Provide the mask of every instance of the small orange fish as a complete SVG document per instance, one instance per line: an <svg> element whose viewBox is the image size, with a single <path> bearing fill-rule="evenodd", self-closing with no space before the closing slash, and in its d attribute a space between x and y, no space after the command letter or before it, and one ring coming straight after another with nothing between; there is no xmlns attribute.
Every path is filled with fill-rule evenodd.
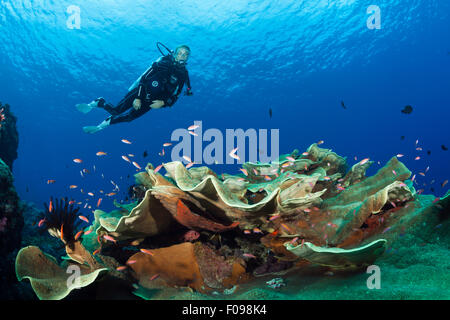
<svg viewBox="0 0 450 320"><path fill-rule="evenodd" d="M156 173L164 166L162 164L158 166L154 169L154 173Z"/></svg>
<svg viewBox="0 0 450 320"><path fill-rule="evenodd" d="M136 260L130 260L126 263L130 265L136 263Z"/></svg>
<svg viewBox="0 0 450 320"><path fill-rule="evenodd" d="M134 167L135 166L137 169L141 170L142 169L141 166L140 167L138 163L133 161L132 163Z"/></svg>
<svg viewBox="0 0 450 320"><path fill-rule="evenodd" d="M41 227L45 221L45 217L44 219L41 219L38 224L38 227Z"/></svg>
<svg viewBox="0 0 450 320"><path fill-rule="evenodd" d="M99 198L97 203L97 207L99 207L102 201L102 198Z"/></svg>
<svg viewBox="0 0 450 320"><path fill-rule="evenodd" d="M191 162L186 165L186 169L188 169L194 165L194 162Z"/></svg>
<svg viewBox="0 0 450 320"><path fill-rule="evenodd" d="M70 185L69 187L70 189L74 189L77 188L77 185Z"/></svg>
<svg viewBox="0 0 450 320"><path fill-rule="evenodd" d="M188 131L188 133L194 136L198 136L198 134L192 131Z"/></svg>
<svg viewBox="0 0 450 320"><path fill-rule="evenodd" d="M55 180L47 180L47 184L51 184L55 183Z"/></svg>
<svg viewBox="0 0 450 320"><path fill-rule="evenodd" d="M289 232L291 232L290 228L285 224L283 223L280 225L286 230Z"/></svg>
<svg viewBox="0 0 450 320"><path fill-rule="evenodd" d="M257 257L252 254L244 253L243 256L247 258L254 258L257 259L255 258Z"/></svg>
<svg viewBox="0 0 450 320"><path fill-rule="evenodd" d="M276 236L279 232L279 230L275 230L274 232L270 233L272 236Z"/></svg>
<svg viewBox="0 0 450 320"><path fill-rule="evenodd" d="M98 249L96 249L93 253L93 255L95 255L99 253L100 252L100 248Z"/></svg>
<svg viewBox="0 0 450 320"><path fill-rule="evenodd" d="M132 144L130 141L126 139L122 139L121 141L126 144Z"/></svg>
<svg viewBox="0 0 450 320"><path fill-rule="evenodd" d="M80 237L83 232L83 230L81 230L75 235L74 239L76 240Z"/></svg>
<svg viewBox="0 0 450 320"><path fill-rule="evenodd" d="M192 125L188 127L188 130L194 130L198 128L200 126L196 125Z"/></svg>
<svg viewBox="0 0 450 320"><path fill-rule="evenodd" d="M420 156L418 156L414 159L416 160L420 160Z"/></svg>
<svg viewBox="0 0 450 320"><path fill-rule="evenodd" d="M253 230L254 233L262 233L262 231L258 228L255 227Z"/></svg>
<svg viewBox="0 0 450 320"><path fill-rule="evenodd" d="M405 156L402 154L397 154L396 156L399 158Z"/></svg>
<svg viewBox="0 0 450 320"><path fill-rule="evenodd" d="M240 161L240 157L237 155L233 153L229 153L229 155L230 157L239 161Z"/></svg>
<svg viewBox="0 0 450 320"><path fill-rule="evenodd" d="M294 239L289 242L292 244L293 244L300 238L296 237Z"/></svg>
<svg viewBox="0 0 450 320"><path fill-rule="evenodd" d="M110 241L116 243L117 241L112 237L108 235L104 235L103 238L108 241Z"/></svg>
<svg viewBox="0 0 450 320"><path fill-rule="evenodd" d="M117 194L115 192L111 192L105 195L112 197L110 196L113 196Z"/></svg>
<svg viewBox="0 0 450 320"><path fill-rule="evenodd" d="M362 160L358 163L361 165L362 165L368 162L369 160L369 158L366 158Z"/></svg>
<svg viewBox="0 0 450 320"><path fill-rule="evenodd" d="M87 223L89 223L88 217L87 219L85 216L80 215L79 218L80 219L86 222Z"/></svg>
<svg viewBox="0 0 450 320"><path fill-rule="evenodd" d="M152 281L159 277L159 274L157 274L153 275L150 279L150 281Z"/></svg>
<svg viewBox="0 0 450 320"><path fill-rule="evenodd" d="M166 147L172 145L172 143L165 143L164 142L163 147Z"/></svg>
<svg viewBox="0 0 450 320"><path fill-rule="evenodd" d="M95 195L91 192L88 192L88 195L92 197Z"/></svg>
<svg viewBox="0 0 450 320"><path fill-rule="evenodd" d="M107 155L107 153L102 151L100 151L95 154L98 156L103 156Z"/></svg>
<svg viewBox="0 0 450 320"><path fill-rule="evenodd" d="M321 141L317 142L317 145L323 144L325 142L323 140L319 140Z"/></svg>
<svg viewBox="0 0 450 320"><path fill-rule="evenodd" d="M250 234L252 232L249 230L244 230L245 235L246 234Z"/></svg>
<svg viewBox="0 0 450 320"><path fill-rule="evenodd" d="M80 163L84 162L80 159L77 158L72 160L76 163Z"/></svg>
<svg viewBox="0 0 450 320"><path fill-rule="evenodd" d="M188 163L192 162L191 158L189 156L183 155L183 159L185 159Z"/></svg>
<svg viewBox="0 0 450 320"><path fill-rule="evenodd" d="M445 180L441 185L442 189L448 182L448 180Z"/></svg>
<svg viewBox="0 0 450 320"><path fill-rule="evenodd" d="M275 215L270 217L269 220L272 221L278 218L280 218L280 215L278 214Z"/></svg>
<svg viewBox="0 0 450 320"><path fill-rule="evenodd" d="M69 205L76 203L74 202L76 201L73 200L69 201Z"/></svg>
<svg viewBox="0 0 450 320"><path fill-rule="evenodd" d="M140 251L146 254L153 256L154 255L150 250L146 249L140 249Z"/></svg>
<svg viewBox="0 0 450 320"><path fill-rule="evenodd" d="M116 268L117 271L121 271L126 269L128 267L124 266L120 266Z"/></svg>
<svg viewBox="0 0 450 320"><path fill-rule="evenodd" d="M245 176L248 176L248 173L246 169L241 168L238 170L242 171Z"/></svg>
<svg viewBox="0 0 450 320"><path fill-rule="evenodd" d="M49 212L52 212L53 208L52 202L50 199L49 206Z"/></svg>
<svg viewBox="0 0 450 320"><path fill-rule="evenodd" d="M134 154L128 154L129 157L134 157Z"/></svg>
<svg viewBox="0 0 450 320"><path fill-rule="evenodd" d="M131 163L131 162L127 156L123 155L122 156L121 155L122 159L126 161Z"/></svg>
<svg viewBox="0 0 450 320"><path fill-rule="evenodd" d="M93 230L89 230L85 232L85 235L87 235L91 233L92 231Z"/></svg>
<svg viewBox="0 0 450 320"><path fill-rule="evenodd" d="M63 242L64 241L63 228L63 224L61 225L60 234L60 238Z"/></svg>

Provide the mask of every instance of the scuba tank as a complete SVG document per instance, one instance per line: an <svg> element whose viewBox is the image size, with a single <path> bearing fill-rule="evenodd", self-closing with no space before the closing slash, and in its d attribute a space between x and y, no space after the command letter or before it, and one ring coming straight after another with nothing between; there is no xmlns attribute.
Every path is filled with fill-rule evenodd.
<svg viewBox="0 0 450 320"><path fill-rule="evenodd" d="M156 45L159 51L164 57L170 55L172 56L173 55L173 51L168 48L163 44L161 42L157 42ZM132 85L128 88L128 92L136 88L139 84L141 79L152 67L151 65L147 70L138 77ZM168 52L167 54L164 54L161 49L160 46L160 45L164 47Z"/></svg>

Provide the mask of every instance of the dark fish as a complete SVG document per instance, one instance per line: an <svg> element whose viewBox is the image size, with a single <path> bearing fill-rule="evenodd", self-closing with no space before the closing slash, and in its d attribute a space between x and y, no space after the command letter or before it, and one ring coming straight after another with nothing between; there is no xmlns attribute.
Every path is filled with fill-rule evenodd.
<svg viewBox="0 0 450 320"><path fill-rule="evenodd" d="M431 192L435 192L434 188L432 187L430 188Z"/></svg>
<svg viewBox="0 0 450 320"><path fill-rule="evenodd" d="M148 152L146 151L144 151L143 156L144 158L148 156Z"/></svg>
<svg viewBox="0 0 450 320"><path fill-rule="evenodd" d="M403 140L405 139L405 136L401 136L400 139Z"/></svg>
<svg viewBox="0 0 450 320"><path fill-rule="evenodd" d="M341 101L341 105L344 109L348 109L347 108L344 103L344 101Z"/></svg>
<svg viewBox="0 0 450 320"><path fill-rule="evenodd" d="M445 145L441 145L442 150L447 151L448 149Z"/></svg>
<svg viewBox="0 0 450 320"><path fill-rule="evenodd" d="M272 110L273 109L269 108L269 117L272 118Z"/></svg>
<svg viewBox="0 0 450 320"><path fill-rule="evenodd" d="M431 155L431 151L429 149L427 152L428 155Z"/></svg>
<svg viewBox="0 0 450 320"><path fill-rule="evenodd" d="M411 114L413 110L412 106L408 105L406 106L405 106L403 110L401 110L402 113L407 114Z"/></svg>

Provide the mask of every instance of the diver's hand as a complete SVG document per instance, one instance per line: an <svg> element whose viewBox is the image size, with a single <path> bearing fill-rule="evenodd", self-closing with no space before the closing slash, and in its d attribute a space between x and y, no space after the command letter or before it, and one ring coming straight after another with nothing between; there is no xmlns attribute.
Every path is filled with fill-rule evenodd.
<svg viewBox="0 0 450 320"><path fill-rule="evenodd" d="M157 109L161 108L164 104L164 101L160 100L153 100L155 101L151 101L154 102L149 106L153 109Z"/></svg>
<svg viewBox="0 0 450 320"><path fill-rule="evenodd" d="M133 102L133 107L137 110L141 108L141 100L139 99L135 99Z"/></svg>

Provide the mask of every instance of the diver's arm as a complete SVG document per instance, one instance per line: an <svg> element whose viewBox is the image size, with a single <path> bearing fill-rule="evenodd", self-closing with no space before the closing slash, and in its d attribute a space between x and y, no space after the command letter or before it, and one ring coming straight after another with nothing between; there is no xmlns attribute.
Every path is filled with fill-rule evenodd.
<svg viewBox="0 0 450 320"><path fill-rule="evenodd" d="M187 69L186 70L186 77L185 81L186 79L187 88L185 94L185 95L189 96L193 95L193 92L191 91L191 87L189 75ZM181 90L180 91L181 93Z"/></svg>

